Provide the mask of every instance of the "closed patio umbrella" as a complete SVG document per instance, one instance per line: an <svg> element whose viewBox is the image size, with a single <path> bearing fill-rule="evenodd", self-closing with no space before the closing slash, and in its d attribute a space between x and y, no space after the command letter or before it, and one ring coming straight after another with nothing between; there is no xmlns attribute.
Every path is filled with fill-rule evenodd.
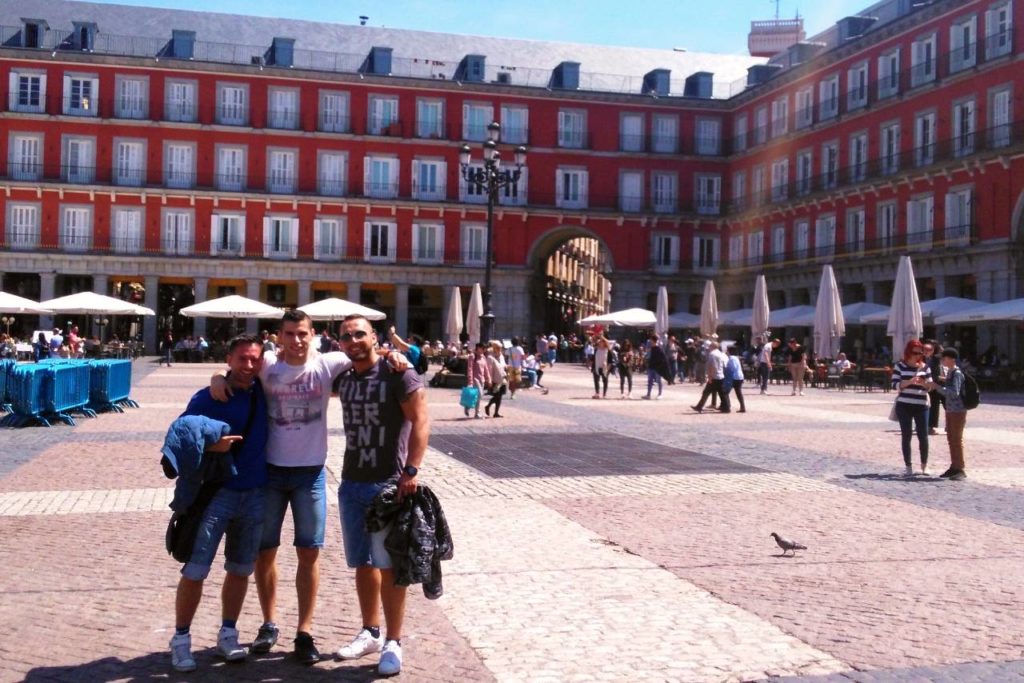
<svg viewBox="0 0 1024 683"><path fill-rule="evenodd" d="M481 340L481 317L484 312L482 293L479 283L475 283L472 290L467 309L466 318L466 331L469 338L469 342L474 345L482 341L487 342L491 340Z"/></svg>
<svg viewBox="0 0 1024 683"><path fill-rule="evenodd" d="M701 314L700 331L702 336L708 337L716 333L719 322L717 299L714 284L712 280L706 280L701 307Z"/></svg>
<svg viewBox="0 0 1024 683"><path fill-rule="evenodd" d="M463 319L461 305L461 293L459 287L452 287L450 301L445 323L445 333L449 342L457 345L461 342L460 337L463 327Z"/></svg>
<svg viewBox="0 0 1024 683"><path fill-rule="evenodd" d="M767 292L767 288L765 276L762 274L756 278L752 312L751 313L751 324L752 340L759 337L766 338L769 330L770 307Z"/></svg>
<svg viewBox="0 0 1024 683"><path fill-rule="evenodd" d="M923 333L923 318L910 256L901 256L899 262L892 299L887 328L887 335L892 337L892 358L899 358L907 342L912 339L919 339Z"/></svg>
<svg viewBox="0 0 1024 683"><path fill-rule="evenodd" d="M657 336L664 342L667 338L670 326L667 288L664 286L660 286L658 292L654 331Z"/></svg>
<svg viewBox="0 0 1024 683"><path fill-rule="evenodd" d="M845 322L838 288L831 265L826 265L823 269L815 310L814 323L814 351L817 358L834 358L838 355L840 340L845 334Z"/></svg>

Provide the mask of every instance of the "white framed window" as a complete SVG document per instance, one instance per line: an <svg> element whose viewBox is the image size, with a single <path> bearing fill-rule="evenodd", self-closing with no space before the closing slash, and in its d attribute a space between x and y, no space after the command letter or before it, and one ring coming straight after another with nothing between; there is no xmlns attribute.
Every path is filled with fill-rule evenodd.
<svg viewBox="0 0 1024 683"><path fill-rule="evenodd" d="M815 223L815 257L831 256L835 254L836 234L836 218L834 214L818 217Z"/></svg>
<svg viewBox="0 0 1024 683"><path fill-rule="evenodd" d="M651 202L653 210L657 213L675 213L678 206L678 175L674 172L652 171L651 176Z"/></svg>
<svg viewBox="0 0 1024 683"><path fill-rule="evenodd" d="M733 129L733 151L737 153L745 151L747 146L747 140L748 118L746 114L740 114L735 117Z"/></svg>
<svg viewBox="0 0 1024 683"><path fill-rule="evenodd" d="M515 182L510 182L504 185L499 192L498 199L500 205L518 206L525 205L527 201L528 175L529 168L523 167L520 171L520 178Z"/></svg>
<svg viewBox="0 0 1024 683"><path fill-rule="evenodd" d="M772 111L772 127L771 131L772 137L777 137L788 133L789 113L789 99L787 95L773 101L771 105Z"/></svg>
<svg viewBox="0 0 1024 683"><path fill-rule="evenodd" d="M414 263L438 264L444 261L444 225L439 223L414 222L412 226L412 259Z"/></svg>
<svg viewBox="0 0 1024 683"><path fill-rule="evenodd" d="M40 240L40 204L34 203L8 202L5 238L4 244L11 249L33 249L38 247Z"/></svg>
<svg viewBox="0 0 1024 683"><path fill-rule="evenodd" d="M664 114L653 114L652 119L652 151L659 153L676 153L679 149L679 120L677 116Z"/></svg>
<svg viewBox="0 0 1024 683"><path fill-rule="evenodd" d="M297 167L297 150L291 149L272 149L267 149L267 187L270 192L279 193L294 193L296 189Z"/></svg>
<svg viewBox="0 0 1024 683"><path fill-rule="evenodd" d="M143 252L143 223L144 209L140 207L114 207L112 211L111 230L111 249L114 253L123 254L135 254Z"/></svg>
<svg viewBox="0 0 1024 683"><path fill-rule="evenodd" d="M586 169L559 167L556 172L556 205L560 208L568 208L573 209L586 208L588 203L588 173Z"/></svg>
<svg viewBox="0 0 1024 683"><path fill-rule="evenodd" d="M764 230L758 230L747 235L747 245L746 254L747 264L754 265L763 263L764 259Z"/></svg>
<svg viewBox="0 0 1024 683"><path fill-rule="evenodd" d="M936 77L937 67L936 34L933 33L920 37L912 43L911 54L911 88L933 81Z"/></svg>
<svg viewBox="0 0 1024 683"><path fill-rule="evenodd" d="M1012 45L1011 41L1012 35L1012 13L1010 1L994 6L987 11L985 17L985 45L986 59L993 59L1010 53Z"/></svg>
<svg viewBox="0 0 1024 683"><path fill-rule="evenodd" d="M838 115L839 103L839 75L833 75L819 82L819 120L826 120L834 118Z"/></svg>
<svg viewBox="0 0 1024 683"><path fill-rule="evenodd" d="M459 180L459 198L461 202L479 204L486 203L487 197L485 191L477 183L466 180L465 176L460 171ZM483 168L483 164L478 162L469 164L468 171L474 178Z"/></svg>
<svg viewBox="0 0 1024 683"><path fill-rule="evenodd" d="M345 133L349 131L350 116L349 111L349 93L339 91L321 90L319 94L319 104L318 127L320 131L325 132Z"/></svg>
<svg viewBox="0 0 1024 683"><path fill-rule="evenodd" d="M732 211L736 212L744 210L746 205L746 173L743 171L734 172L732 179L731 192Z"/></svg>
<svg viewBox="0 0 1024 683"><path fill-rule="evenodd" d="M897 233L898 211L896 201L878 202L876 212L876 224L877 238L880 248L886 251L896 247Z"/></svg>
<svg viewBox="0 0 1024 683"><path fill-rule="evenodd" d="M46 109L46 72L11 70L9 77L9 110L27 113L44 113Z"/></svg>
<svg viewBox="0 0 1024 683"><path fill-rule="evenodd" d="M975 149L975 104L973 99L953 104L953 151L955 156L959 157L973 153Z"/></svg>
<svg viewBox="0 0 1024 683"><path fill-rule="evenodd" d="M442 201L447 198L447 162L441 159L417 159L412 161L412 193L414 198L423 200Z"/></svg>
<svg viewBox="0 0 1024 683"><path fill-rule="evenodd" d="M989 145L994 148L1003 147L1009 145L1011 141L1011 111L1012 93L1008 87L990 92L989 101Z"/></svg>
<svg viewBox="0 0 1024 683"><path fill-rule="evenodd" d="M679 269L679 236L659 233L653 233L651 239L651 264L654 269L661 272L673 272Z"/></svg>
<svg viewBox="0 0 1024 683"><path fill-rule="evenodd" d="M882 99L897 95L900 90L900 48L895 48L878 57L877 64L878 79L877 84L877 98Z"/></svg>
<svg viewBox="0 0 1024 683"><path fill-rule="evenodd" d="M645 118L643 114L637 113L623 113L620 117L620 150L628 152L639 152L644 150L644 137Z"/></svg>
<svg viewBox="0 0 1024 683"><path fill-rule="evenodd" d="M444 138L444 99L432 99L416 98L416 124L417 138L438 139Z"/></svg>
<svg viewBox="0 0 1024 683"><path fill-rule="evenodd" d="M214 213L211 217L210 252L212 256L242 256L246 253L244 247L245 237L245 216L240 214L220 213Z"/></svg>
<svg viewBox="0 0 1024 683"><path fill-rule="evenodd" d="M945 245L950 246L966 246L970 244L973 220L972 207L972 187L951 189L946 195L945 202Z"/></svg>
<svg viewBox="0 0 1024 683"><path fill-rule="evenodd" d="M694 236L693 249L693 268L705 270L714 269L719 266L720 252L720 238L716 237L698 235Z"/></svg>
<svg viewBox="0 0 1024 683"><path fill-rule="evenodd" d="M370 219L365 222L364 247L364 259L369 262L392 263L396 261L397 253L397 223L375 219Z"/></svg>
<svg viewBox="0 0 1024 683"><path fill-rule="evenodd" d="M269 128L294 130L299 128L299 89L272 87L268 90L268 111L267 122Z"/></svg>
<svg viewBox="0 0 1024 683"><path fill-rule="evenodd" d="M584 110L560 109L558 113L558 146L565 148L585 148L586 128L586 114Z"/></svg>
<svg viewBox="0 0 1024 683"><path fill-rule="evenodd" d="M298 250L299 224L298 218L293 216L268 216L263 219L263 253L265 258L276 259L296 259Z"/></svg>
<svg viewBox="0 0 1024 683"><path fill-rule="evenodd" d="M721 121L716 118L698 118L696 121L696 151L698 155L717 155L721 153Z"/></svg>
<svg viewBox="0 0 1024 683"><path fill-rule="evenodd" d="M850 137L850 152L849 175L851 182L859 182L865 180L867 176L868 152L868 134L865 132L855 134Z"/></svg>
<svg viewBox="0 0 1024 683"><path fill-rule="evenodd" d="M487 139L487 127L494 119L493 105L489 103L463 103L463 129L462 136L465 141L482 141Z"/></svg>
<svg viewBox="0 0 1024 683"><path fill-rule="evenodd" d="M462 261L465 265L477 266L481 266L485 265L486 259L486 226L477 224L464 224L460 227L462 232L461 239Z"/></svg>
<svg viewBox="0 0 1024 683"><path fill-rule="evenodd" d="M800 129L807 128L813 124L814 104L814 96L812 87L806 87L796 92L796 113L795 128Z"/></svg>
<svg viewBox="0 0 1024 683"><path fill-rule="evenodd" d="M247 84L231 83L217 83L217 105L216 120L219 125L246 125L249 119L248 88Z"/></svg>
<svg viewBox="0 0 1024 683"><path fill-rule="evenodd" d="M501 105L501 141L507 144L527 144L529 137L528 108L523 105Z"/></svg>
<svg viewBox="0 0 1024 683"><path fill-rule="evenodd" d="M115 78L115 117L125 119L134 119L139 120L147 118L149 114L149 104L148 100L149 82L148 78L128 76L117 74Z"/></svg>
<svg viewBox="0 0 1024 683"><path fill-rule="evenodd" d="M62 178L66 181L72 183L92 183L95 177L96 145L95 138L87 137L69 136L65 135L62 140L63 146Z"/></svg>
<svg viewBox="0 0 1024 683"><path fill-rule="evenodd" d="M765 105L755 109L754 120L754 144L760 144L766 142L768 135L768 109Z"/></svg>
<svg viewBox="0 0 1024 683"><path fill-rule="evenodd" d="M332 196L345 196L347 187L347 155L342 152L320 150L318 154L317 169L318 190L321 195Z"/></svg>
<svg viewBox="0 0 1024 683"><path fill-rule="evenodd" d="M753 206L759 206L766 202L767 197L765 179L765 168L761 165L757 165L752 171L752 190Z"/></svg>
<svg viewBox="0 0 1024 683"><path fill-rule="evenodd" d="M93 75L64 74L64 99L63 114L70 115L94 117L98 116L99 81L97 76Z"/></svg>
<svg viewBox="0 0 1024 683"><path fill-rule="evenodd" d="M845 235L846 239L846 252L849 254L860 254L864 252L866 236L865 227L865 213L864 208L860 207L847 210L846 215Z"/></svg>
<svg viewBox="0 0 1024 683"><path fill-rule="evenodd" d="M883 174L888 175L898 172L900 165L900 124L896 122L892 123L883 124L881 128L881 147L880 152L881 170Z"/></svg>
<svg viewBox="0 0 1024 683"><path fill-rule="evenodd" d="M789 194L789 161L786 157L773 162L771 168L771 193L772 201L783 201L787 199Z"/></svg>
<svg viewBox="0 0 1024 683"><path fill-rule="evenodd" d="M786 252L786 233L785 226L781 224L777 224L772 227L771 257L773 261L779 261L784 260Z"/></svg>
<svg viewBox="0 0 1024 683"><path fill-rule="evenodd" d="M384 135L399 136L401 133L398 112L398 96L389 96L375 95L370 97L368 130L371 135Z"/></svg>
<svg viewBox="0 0 1024 683"><path fill-rule="evenodd" d="M92 227L93 215L91 207L73 206L61 206L60 245L63 250L72 251L85 251L91 248L92 242Z"/></svg>
<svg viewBox="0 0 1024 683"><path fill-rule="evenodd" d="M809 256L810 242L810 228L809 221L805 220L801 220L794 223L793 236L793 254L796 259L805 259Z"/></svg>
<svg viewBox="0 0 1024 683"><path fill-rule="evenodd" d="M169 80L165 86L165 120L177 122L195 122L197 115L197 81Z"/></svg>
<svg viewBox="0 0 1024 683"><path fill-rule="evenodd" d="M914 141L915 148L914 153L916 166L928 165L934 162L936 137L936 114L932 112L920 113L915 116Z"/></svg>
<svg viewBox="0 0 1024 683"><path fill-rule="evenodd" d="M313 241L313 254L315 260L324 261L337 261L344 258L346 249L345 240L347 223L345 217L321 217L314 220Z"/></svg>
<svg viewBox="0 0 1024 683"><path fill-rule="evenodd" d="M189 255L193 253L194 237L193 227L194 215L192 210L176 209L165 209L163 213L162 252L168 255Z"/></svg>
<svg viewBox="0 0 1024 683"><path fill-rule="evenodd" d="M232 145L216 145L216 186L218 190L227 191L242 191L246 189L247 165L246 161L248 149L244 146Z"/></svg>
<svg viewBox="0 0 1024 683"><path fill-rule="evenodd" d="M950 73L955 73L974 66L977 61L977 18L972 15L956 21L950 26L950 61L949 65Z"/></svg>
<svg viewBox="0 0 1024 683"><path fill-rule="evenodd" d="M364 196L376 198L394 198L398 196L398 159L394 157L382 156L367 156L364 160Z"/></svg>
<svg viewBox="0 0 1024 683"><path fill-rule="evenodd" d="M738 233L730 236L728 246L728 263L730 267L738 267L743 265L744 255L744 236Z"/></svg>
<svg viewBox="0 0 1024 683"><path fill-rule="evenodd" d="M619 174L619 206L621 211L628 212L638 212L643 209L644 201L644 192L643 171L623 170Z"/></svg>
<svg viewBox="0 0 1024 683"><path fill-rule="evenodd" d="M164 169L165 185L170 188L193 188L195 183L195 146L191 143L165 143L164 151L165 165Z"/></svg>
<svg viewBox="0 0 1024 683"><path fill-rule="evenodd" d="M866 61L855 65L847 71L847 106L849 110L860 108L867 104L868 82L868 64Z"/></svg>
<svg viewBox="0 0 1024 683"><path fill-rule="evenodd" d="M796 158L796 191L798 195L804 195L810 193L812 189L813 167L813 151L808 149L798 152Z"/></svg>
<svg viewBox="0 0 1024 683"><path fill-rule="evenodd" d="M114 183L123 186L141 186L145 180L146 142L142 140L130 140L116 139L114 143Z"/></svg>
<svg viewBox="0 0 1024 683"><path fill-rule="evenodd" d="M39 180L42 176L43 159L42 155L43 143L43 134L12 133L9 138L9 161L8 172L12 180Z"/></svg>
<svg viewBox="0 0 1024 683"><path fill-rule="evenodd" d="M933 196L929 194L916 197L907 202L907 246L930 247L932 242L933 227L934 201Z"/></svg>

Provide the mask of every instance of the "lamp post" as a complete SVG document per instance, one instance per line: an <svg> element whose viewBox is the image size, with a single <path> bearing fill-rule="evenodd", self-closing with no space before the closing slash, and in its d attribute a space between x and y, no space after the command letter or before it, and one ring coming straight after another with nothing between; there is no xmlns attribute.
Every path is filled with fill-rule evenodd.
<svg viewBox="0 0 1024 683"><path fill-rule="evenodd" d="M3 323L5 326L5 333L9 338L10 334L10 328L12 324L17 320L12 316L4 316L0 318L0 323Z"/></svg>
<svg viewBox="0 0 1024 683"><path fill-rule="evenodd" d="M481 340L486 342L492 338L495 319L492 307L492 296L491 281L493 254L493 210L500 190L519 181L522 169L526 162L526 148L522 146L516 147L514 155L514 170L500 169L500 153L497 147L500 134L500 124L492 121L487 127L487 139L482 146L483 167L471 168L471 147L467 144L461 145L459 158L462 175L467 184L485 194L487 198L487 217L485 263L485 277L483 293L483 305L484 311L480 318L481 326Z"/></svg>
<svg viewBox="0 0 1024 683"><path fill-rule="evenodd" d="M99 338L101 344L104 340L104 328L109 324L110 320L106 318L102 318L94 322L100 327Z"/></svg>

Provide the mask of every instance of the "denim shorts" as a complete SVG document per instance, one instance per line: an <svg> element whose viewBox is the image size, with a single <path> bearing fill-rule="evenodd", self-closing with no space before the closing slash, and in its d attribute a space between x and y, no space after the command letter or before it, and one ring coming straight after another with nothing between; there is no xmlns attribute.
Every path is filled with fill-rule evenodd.
<svg viewBox="0 0 1024 683"><path fill-rule="evenodd" d="M384 542L390 527L371 533L366 530L365 521L366 513L378 493L388 482L361 483L343 480L339 488L339 505L346 561L349 568L356 568L368 565L380 569L390 569L392 565L391 558L385 547Z"/></svg>
<svg viewBox="0 0 1024 683"><path fill-rule="evenodd" d="M267 464L268 482L265 488L266 500L262 539L260 549L276 548L280 545L282 523L290 503L294 528L294 546L301 548L321 548L324 544L326 517L326 472L324 466L283 467Z"/></svg>
<svg viewBox="0 0 1024 683"><path fill-rule="evenodd" d="M240 576L248 576L252 574L259 549L264 517L264 489L235 490L222 488L215 495L207 507L201 520L189 562L182 568L181 574L190 580L201 581L208 575L222 538L226 535L224 571Z"/></svg>

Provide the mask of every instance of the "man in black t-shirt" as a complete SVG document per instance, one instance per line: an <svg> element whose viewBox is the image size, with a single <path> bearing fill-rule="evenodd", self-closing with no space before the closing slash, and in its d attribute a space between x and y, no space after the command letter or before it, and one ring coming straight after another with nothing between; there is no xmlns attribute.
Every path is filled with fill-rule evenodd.
<svg viewBox="0 0 1024 683"><path fill-rule="evenodd" d="M792 390L792 395L803 395L805 373L807 369L806 358L806 353L804 347L798 343L795 338L791 338L788 343L788 347L785 354L793 383Z"/></svg>
<svg viewBox="0 0 1024 683"><path fill-rule="evenodd" d="M363 626L352 642L337 651L340 659L353 659L381 651L378 672L384 676L400 673L402 660L401 643L406 587L396 586L391 559L383 544L389 529L368 533L365 527L366 512L376 496L388 483L397 481L399 499L415 493L418 487L418 474L429 438L429 422L423 381L413 368L397 373L376 352L377 337L366 317L355 315L344 318L340 340L353 365L350 371L342 375L339 390L343 411L346 441L339 498L345 554L348 566L356 570L356 586ZM386 637L380 634L380 607L382 603L387 628Z"/></svg>

